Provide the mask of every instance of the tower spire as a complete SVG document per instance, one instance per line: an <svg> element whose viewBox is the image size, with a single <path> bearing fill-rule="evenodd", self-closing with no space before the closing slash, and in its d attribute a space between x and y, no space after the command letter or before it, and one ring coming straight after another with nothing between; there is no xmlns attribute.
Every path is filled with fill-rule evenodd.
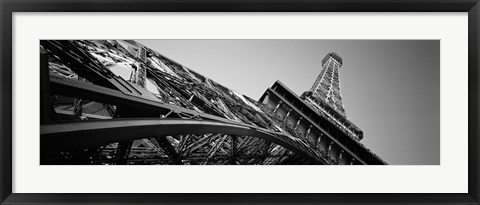
<svg viewBox="0 0 480 205"><path fill-rule="evenodd" d="M342 100L340 90L339 73L339 69L343 64L342 58L337 54L333 52L329 52L322 61L322 65L323 69L317 78L310 90L312 98L316 100L322 100L341 114L345 117L345 111Z"/></svg>

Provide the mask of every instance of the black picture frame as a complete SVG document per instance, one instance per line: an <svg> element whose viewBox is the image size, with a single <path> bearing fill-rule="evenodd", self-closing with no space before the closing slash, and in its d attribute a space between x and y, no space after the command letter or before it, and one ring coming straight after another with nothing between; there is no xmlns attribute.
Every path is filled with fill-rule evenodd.
<svg viewBox="0 0 480 205"><path fill-rule="evenodd" d="M149 203L164 204L268 204L276 203L287 204L316 204L321 203L354 204L360 203L401 204L480 204L479 195L479 135L478 131L479 53L479 20L480 6L478 0L340 0L333 1L329 0L232 0L228 1L214 0L144 0L140 1L128 0L69 0L0 0L1 19L0 46L2 51L0 56L1 70L0 108L1 118L0 131L1 135L0 140L0 198L1 204L24 204L28 203L43 204L145 204ZM174 12L180 12L468 12L468 107L469 111L468 124L468 180L468 193L462 194L447 193L443 194L316 194L72 194L32 194L12 193L12 16L13 12Z"/></svg>

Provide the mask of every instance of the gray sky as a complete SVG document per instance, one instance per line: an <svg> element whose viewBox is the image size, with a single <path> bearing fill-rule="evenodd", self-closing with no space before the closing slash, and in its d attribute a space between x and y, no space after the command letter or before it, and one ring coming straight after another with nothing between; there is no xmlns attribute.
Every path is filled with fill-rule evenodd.
<svg viewBox="0 0 480 205"><path fill-rule="evenodd" d="M361 142L379 156L390 164L410 165L423 164L440 164L440 41L436 40L136 40L139 42L189 68L229 88L258 100L265 90L278 79L298 95L310 89L321 70L321 61L328 52L335 52L343 58L343 65L340 69L340 85L347 118L363 130L364 138Z"/></svg>

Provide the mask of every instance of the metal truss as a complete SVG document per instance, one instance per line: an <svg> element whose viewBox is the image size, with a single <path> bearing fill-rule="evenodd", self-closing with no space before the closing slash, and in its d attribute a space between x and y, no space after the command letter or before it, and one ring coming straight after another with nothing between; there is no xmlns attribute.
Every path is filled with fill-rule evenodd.
<svg viewBox="0 0 480 205"><path fill-rule="evenodd" d="M58 152L77 150L82 150L86 148L97 147L116 142L130 142L123 146L132 148L131 141L141 139L156 138L157 141L165 151L169 152L175 163L179 163L179 156L185 157L194 150L204 147L205 143L214 141L217 146L211 147L205 151L208 157L213 157L220 147L220 145L237 138L237 142L238 146L233 154L240 157L239 153L244 153L250 155L261 151L263 146L268 142L273 143L294 152L311 163L321 164L326 162L318 157L314 150L306 150L297 140L261 129L255 128L251 126L234 123L226 123L213 121L199 120L173 119L116 119L114 120L90 120L64 123L44 124L41 128L41 147L51 151ZM204 133L222 133L211 135L206 134L201 138L190 138L186 137L174 143L165 139L165 137L183 135L201 135ZM175 154L172 150L183 151ZM241 136L249 136L245 141ZM126 151L122 151L124 157Z"/></svg>
<svg viewBox="0 0 480 205"><path fill-rule="evenodd" d="M143 46L130 41L41 41L41 135L41 164L183 164L187 165L222 164L332 164L331 159L306 140L302 134L275 119L261 104L220 85ZM127 67L132 70L129 78L121 77L111 71L118 67ZM155 86L155 91L147 90L147 81Z"/></svg>

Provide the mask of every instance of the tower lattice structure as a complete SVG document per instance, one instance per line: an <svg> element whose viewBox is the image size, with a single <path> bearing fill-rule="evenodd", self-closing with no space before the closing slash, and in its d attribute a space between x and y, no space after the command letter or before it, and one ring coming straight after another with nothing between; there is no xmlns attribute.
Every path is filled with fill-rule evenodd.
<svg viewBox="0 0 480 205"><path fill-rule="evenodd" d="M363 132L345 118L339 90L338 69L341 65L341 59L337 54L328 55L323 62L324 68L315 88L308 96L298 96L279 81L275 82L257 101L228 88L189 68L180 64L145 46L131 40L41 40L40 45L41 96L40 101L40 164L75 164L117 165L164 164L189 165L274 165L291 164L304 165L321 164L328 165L339 164L346 165L387 164L360 143ZM324 89L323 85L329 85L329 89Z"/></svg>
<svg viewBox="0 0 480 205"><path fill-rule="evenodd" d="M337 128L347 135L356 140L361 140L363 137L363 131L347 119L346 114L341 95L340 88L340 80L339 69L343 64L343 60L336 52L330 52L323 58L322 63L323 68L309 91L304 92L301 97L305 102L313 107L316 112L320 113L323 117L329 121Z"/></svg>
<svg viewBox="0 0 480 205"><path fill-rule="evenodd" d="M317 78L315 82L310 90L312 93L312 97L315 99L324 101L338 112L344 116L345 116L345 111L341 96L340 87L340 83L339 68L342 66L343 62L342 58L334 52L331 52L325 56L325 57L322 61L322 65L323 69Z"/></svg>

